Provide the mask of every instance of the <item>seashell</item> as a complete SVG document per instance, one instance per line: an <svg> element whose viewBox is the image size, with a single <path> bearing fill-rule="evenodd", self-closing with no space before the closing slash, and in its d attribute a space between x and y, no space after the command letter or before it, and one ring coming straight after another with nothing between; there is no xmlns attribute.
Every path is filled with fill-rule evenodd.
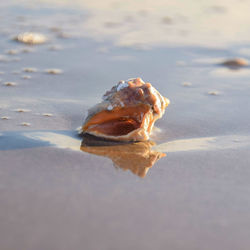
<svg viewBox="0 0 250 250"><path fill-rule="evenodd" d="M31 123L25 122L23 122L19 125L27 127L31 126Z"/></svg>
<svg viewBox="0 0 250 250"><path fill-rule="evenodd" d="M1 119L4 120L9 120L11 118L7 116L2 116Z"/></svg>
<svg viewBox="0 0 250 250"><path fill-rule="evenodd" d="M43 113L42 116L47 117L52 117L54 115L50 113Z"/></svg>
<svg viewBox="0 0 250 250"><path fill-rule="evenodd" d="M25 72L31 73L36 72L38 71L36 70L38 69L29 67L27 68L26 68L21 69Z"/></svg>
<svg viewBox="0 0 250 250"><path fill-rule="evenodd" d="M249 65L249 63L246 59L242 58L232 58L234 59L225 60L225 61L221 63L221 65L229 68L236 69L241 67L245 67Z"/></svg>
<svg viewBox="0 0 250 250"><path fill-rule="evenodd" d="M166 154L159 152L151 150L152 146L156 144L150 141L143 142L139 142L121 145L114 145L110 146L108 142L103 142L103 145L100 144L100 141L94 139L89 136L84 138L82 142L81 149L82 151L100 156L106 157L111 159L115 167L119 168L125 170L123 171L130 170L134 174L140 176L138 177L144 178L150 168L152 168L155 163L161 158L166 156ZM93 146L93 142L97 141L96 142L96 146ZM109 146L103 146L105 144ZM89 142L90 140L90 146Z"/></svg>
<svg viewBox="0 0 250 250"><path fill-rule="evenodd" d="M6 86L8 87L12 87L18 85L14 82L6 82L2 84Z"/></svg>
<svg viewBox="0 0 250 250"><path fill-rule="evenodd" d="M121 81L110 90L105 93L103 97L103 101L90 109L82 127L82 132L106 139L118 141L144 141L148 140L153 127L156 120L162 117L166 108L170 102L167 98L163 97L150 83L144 83L141 78L134 78L126 81Z"/></svg>
<svg viewBox="0 0 250 250"><path fill-rule="evenodd" d="M42 34L38 33L26 32L24 33L22 33L13 38L15 40L22 43L33 45L38 44L42 44L46 42L47 40L46 36Z"/></svg>
<svg viewBox="0 0 250 250"><path fill-rule="evenodd" d="M46 69L45 72L49 74L55 75L58 74L62 74L63 71L60 69Z"/></svg>

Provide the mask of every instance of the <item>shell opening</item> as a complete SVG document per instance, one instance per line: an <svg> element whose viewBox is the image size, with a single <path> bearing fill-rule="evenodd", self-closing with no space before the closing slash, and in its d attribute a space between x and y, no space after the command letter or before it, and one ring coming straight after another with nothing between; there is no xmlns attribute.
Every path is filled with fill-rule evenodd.
<svg viewBox="0 0 250 250"><path fill-rule="evenodd" d="M98 113L91 118L86 124L83 128L83 132L84 131L88 133L99 134L99 135L104 134L110 136L121 136L126 135L135 130L142 127L145 119L145 115L149 112L150 108L149 105L142 104L132 107L116 108L112 111L104 110Z"/></svg>

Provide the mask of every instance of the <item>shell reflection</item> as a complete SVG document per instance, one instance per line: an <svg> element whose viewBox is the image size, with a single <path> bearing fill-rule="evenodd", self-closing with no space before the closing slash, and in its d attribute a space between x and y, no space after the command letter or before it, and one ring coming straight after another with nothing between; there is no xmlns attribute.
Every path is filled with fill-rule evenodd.
<svg viewBox="0 0 250 250"><path fill-rule="evenodd" d="M134 174L138 175L139 177L144 178L149 170L158 160L167 154L151 150L155 143L149 141L143 142L124 144L116 144L110 145L111 142L105 141L96 140L92 138L84 138L82 142L81 149L82 151L101 156L110 158L112 161L115 167L123 169L124 171L129 170Z"/></svg>

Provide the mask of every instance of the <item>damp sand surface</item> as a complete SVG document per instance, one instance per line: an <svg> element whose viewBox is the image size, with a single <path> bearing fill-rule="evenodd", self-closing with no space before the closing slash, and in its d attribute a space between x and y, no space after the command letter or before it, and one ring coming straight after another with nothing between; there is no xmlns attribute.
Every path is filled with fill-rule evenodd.
<svg viewBox="0 0 250 250"><path fill-rule="evenodd" d="M52 250L102 249L171 250L217 249L228 250L249 249L250 207L249 189L250 169L250 130L250 103L249 66L230 68L220 64L227 59L242 57L249 61L248 45L234 43L220 47L184 44L177 47L165 40L165 46L155 46L155 41L139 44L128 36L129 46L120 43L115 39L99 39L94 32L92 37L78 35L94 29L96 22L92 23L87 8L72 8L53 0L53 7L44 0L41 11L24 4L21 9L13 0L13 4L2 4L0 12L1 21L0 42L1 73L0 80L0 233L1 249ZM171 101L162 119L157 122L149 144L111 146L106 142L92 145L78 136L76 130L82 123L87 109L100 101L103 94L120 80L125 80L132 77L139 77L149 82ZM102 31L107 30L108 35L120 28L121 22L131 25L151 15L149 10L134 8L138 11L123 20L103 22ZM12 40L16 35L33 30L47 37L46 43L37 45L26 45ZM159 15L157 24L162 25L162 29L169 29L169 37L176 37L171 32L172 27L182 22L179 15L168 17ZM211 6L203 12L207 15L226 15L227 8ZM110 8L116 10L120 8L111 3ZM32 77L28 80L21 76L26 74ZM83 29L75 33L75 27ZM52 70L53 74L48 74L48 69ZM8 86L4 83L16 83ZM13 54L5 51L19 52Z"/></svg>

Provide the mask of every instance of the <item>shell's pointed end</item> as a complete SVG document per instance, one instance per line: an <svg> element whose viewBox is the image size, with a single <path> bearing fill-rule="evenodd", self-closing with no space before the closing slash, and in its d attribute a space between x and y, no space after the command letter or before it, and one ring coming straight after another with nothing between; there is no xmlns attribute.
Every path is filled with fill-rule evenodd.
<svg viewBox="0 0 250 250"><path fill-rule="evenodd" d="M166 104L165 108L166 107L170 104L170 100L168 98L164 97L164 99Z"/></svg>

